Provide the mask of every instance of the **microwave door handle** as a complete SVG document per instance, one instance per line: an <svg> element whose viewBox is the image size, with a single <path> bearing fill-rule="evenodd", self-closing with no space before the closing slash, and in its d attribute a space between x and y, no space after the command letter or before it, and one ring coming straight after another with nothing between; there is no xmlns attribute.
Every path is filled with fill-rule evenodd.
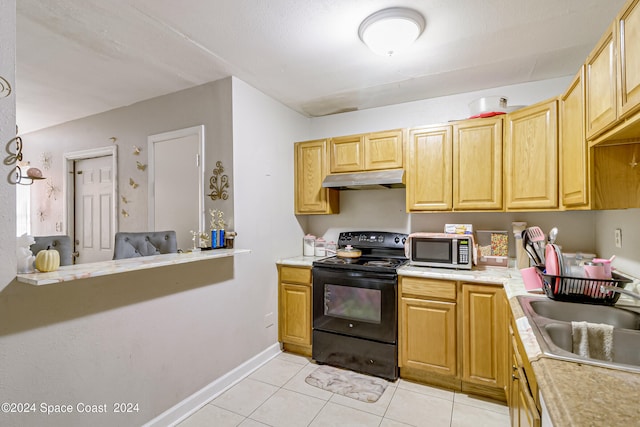
<svg viewBox="0 0 640 427"><path fill-rule="evenodd" d="M451 260L453 265L457 265L458 263L458 240L456 239L452 239L452 249Z"/></svg>

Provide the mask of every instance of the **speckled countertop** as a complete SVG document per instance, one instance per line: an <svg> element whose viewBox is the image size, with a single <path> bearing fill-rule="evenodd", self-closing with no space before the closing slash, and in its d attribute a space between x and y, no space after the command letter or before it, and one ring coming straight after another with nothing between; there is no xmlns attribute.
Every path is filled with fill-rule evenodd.
<svg viewBox="0 0 640 427"><path fill-rule="evenodd" d="M631 372L560 360L544 355L516 297L520 295L532 295L526 291L519 271L515 269L494 268L476 269L469 271L419 267L406 265L398 270L398 275L491 284L502 284L509 299L520 337L537 379L544 404L543 427L547 418L555 427L572 426L593 426L640 425L640 405L636 402L640 385L640 374ZM316 257L295 257L277 260L279 264L297 266L311 266ZM618 300L619 305L639 305L636 301L623 296Z"/></svg>
<svg viewBox="0 0 640 427"><path fill-rule="evenodd" d="M231 257L236 255L251 252L247 249L217 249L206 251L164 254L115 260L111 260L91 263L62 266L57 271L27 273L17 274L16 278L20 282L37 286L54 284L76 280L141 270L165 266L196 262L212 259Z"/></svg>

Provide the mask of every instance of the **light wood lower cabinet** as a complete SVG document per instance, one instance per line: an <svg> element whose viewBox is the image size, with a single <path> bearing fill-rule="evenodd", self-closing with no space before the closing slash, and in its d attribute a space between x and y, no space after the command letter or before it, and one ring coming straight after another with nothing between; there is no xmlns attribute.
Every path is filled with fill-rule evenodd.
<svg viewBox="0 0 640 427"><path fill-rule="evenodd" d="M278 310L278 336L285 350L311 357L312 341L312 283L311 268L301 267L293 267L278 265L279 273Z"/></svg>
<svg viewBox="0 0 640 427"><path fill-rule="evenodd" d="M510 381L507 382L506 389L507 402L509 407L510 418L512 427L541 427L541 406L538 393L538 389L534 374L519 337L517 333L517 329L513 317L509 313L508 330L508 341L507 354L510 367ZM505 299L507 307L509 302Z"/></svg>
<svg viewBox="0 0 640 427"><path fill-rule="evenodd" d="M462 365L462 380L469 384L467 390L475 386L484 387L493 391L498 391L498 397L505 397L499 390L503 390L506 382L504 376L506 360L505 361L506 336L504 327L506 316L504 304L504 289L500 286L482 285L462 283L462 304L463 310L462 323L462 352L463 356Z"/></svg>
<svg viewBox="0 0 640 427"><path fill-rule="evenodd" d="M506 316L503 301L504 292L501 286L477 285L451 281L401 276L399 282L400 295L399 302L399 361L401 377L482 395L505 401L504 389L506 381L506 344L507 340L505 322Z"/></svg>
<svg viewBox="0 0 640 427"><path fill-rule="evenodd" d="M437 301L424 299L403 297L401 301L403 317L400 333L402 345L401 354L401 365L408 368L412 368L439 373L439 374L455 376L457 359L456 354L456 302Z"/></svg>

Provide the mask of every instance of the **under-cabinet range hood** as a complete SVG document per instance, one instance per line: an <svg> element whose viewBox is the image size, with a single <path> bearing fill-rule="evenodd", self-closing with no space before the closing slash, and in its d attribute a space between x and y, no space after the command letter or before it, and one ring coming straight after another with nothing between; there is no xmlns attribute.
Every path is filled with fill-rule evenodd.
<svg viewBox="0 0 640 427"><path fill-rule="evenodd" d="M399 188L405 187L404 180L404 169L396 169L392 170L372 171L365 172L336 174L327 175L321 185L326 188L334 188L342 190L359 189Z"/></svg>

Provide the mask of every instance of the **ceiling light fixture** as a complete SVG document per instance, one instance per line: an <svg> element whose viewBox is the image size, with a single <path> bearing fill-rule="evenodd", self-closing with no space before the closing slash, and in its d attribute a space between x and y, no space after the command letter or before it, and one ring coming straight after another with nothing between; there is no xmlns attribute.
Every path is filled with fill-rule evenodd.
<svg viewBox="0 0 640 427"><path fill-rule="evenodd" d="M372 14L365 19L360 25L358 33L360 38L374 53L386 56L390 56L412 44L424 31L426 23L425 18L418 12L412 9L400 7L394 7L381 10Z"/></svg>

